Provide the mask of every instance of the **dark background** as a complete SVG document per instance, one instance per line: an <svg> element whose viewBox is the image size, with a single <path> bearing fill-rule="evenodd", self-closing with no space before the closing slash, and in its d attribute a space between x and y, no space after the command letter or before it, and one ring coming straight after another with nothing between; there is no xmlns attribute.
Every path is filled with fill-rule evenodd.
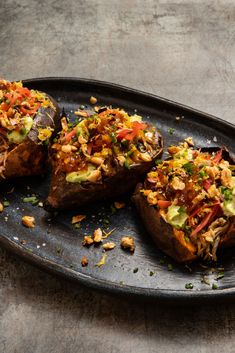
<svg viewBox="0 0 235 353"><path fill-rule="evenodd" d="M114 82L160 95L189 105L235 123L235 100L234 96L235 80L235 2L227 0L208 1L190 0L159 1L153 0L142 1L122 0L79 1L75 0L63 1L0 0L0 76L10 80L49 76L72 76L92 78ZM159 352L163 353L186 352L234 352L235 305L189 307L169 307L157 304L135 303L130 298L120 299L101 294L47 274L27 264L0 248L0 352L6 353L77 352L136 352Z"/></svg>

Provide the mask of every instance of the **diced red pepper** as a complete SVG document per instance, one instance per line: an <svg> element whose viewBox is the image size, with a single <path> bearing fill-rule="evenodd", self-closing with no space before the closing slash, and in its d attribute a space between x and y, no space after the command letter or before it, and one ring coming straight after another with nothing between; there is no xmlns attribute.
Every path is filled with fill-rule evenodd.
<svg viewBox="0 0 235 353"><path fill-rule="evenodd" d="M212 207L211 213L210 211L204 218L200 224L195 228L191 234L193 236L200 232L200 231L209 224L207 223L211 223L218 212L220 208L220 204L218 203Z"/></svg>
<svg viewBox="0 0 235 353"><path fill-rule="evenodd" d="M132 129L123 129L119 130L117 136L117 140L121 141L119 140L125 139L131 141L136 137L139 132L139 131L144 130L147 126L147 124L138 122L139 121L134 121L132 124Z"/></svg>
<svg viewBox="0 0 235 353"><path fill-rule="evenodd" d="M222 157L222 149L218 151L215 155L213 159L213 160L215 163L219 163L221 161Z"/></svg>
<svg viewBox="0 0 235 353"><path fill-rule="evenodd" d="M75 127L72 131L68 132L65 136L65 140L68 142L71 140L73 136L75 136L77 132L76 128Z"/></svg>
<svg viewBox="0 0 235 353"><path fill-rule="evenodd" d="M169 207L172 203L171 201L163 200L158 200L157 205L158 203L159 208L165 209Z"/></svg>
<svg viewBox="0 0 235 353"><path fill-rule="evenodd" d="M205 190L207 191L210 187L212 183L212 180L210 179L205 179L202 184Z"/></svg>

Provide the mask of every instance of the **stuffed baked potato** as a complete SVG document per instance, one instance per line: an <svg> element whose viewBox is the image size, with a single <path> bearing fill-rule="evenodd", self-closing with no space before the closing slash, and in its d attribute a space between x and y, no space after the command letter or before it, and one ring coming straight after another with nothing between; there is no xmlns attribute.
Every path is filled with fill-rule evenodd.
<svg viewBox="0 0 235 353"><path fill-rule="evenodd" d="M194 149L188 145L193 142L189 139L190 143L185 142L177 146L168 147L170 158L162 162L148 173L144 184L138 184L133 196L133 200L148 232L161 250L179 262L189 262L199 258L216 261L217 257L217 249L235 245L235 166L234 160L225 148L214 148Z"/></svg>
<svg viewBox="0 0 235 353"><path fill-rule="evenodd" d="M45 209L68 209L90 203L96 200L107 198L115 198L131 190L151 168L154 164L154 160L162 153L162 138L156 128L149 124L142 122L141 117L135 114L131 116L121 109L113 109L106 107L90 114L79 122L72 124L67 122L66 118L62 118L62 129L58 135L56 142L52 145L51 151L52 169L52 177L49 195L45 203Z"/></svg>
<svg viewBox="0 0 235 353"><path fill-rule="evenodd" d="M47 144L52 134L59 119L59 109L55 101L46 94L35 90L30 90L23 86L21 82L9 82L5 80L0 80L0 180L39 174L43 172L47 158Z"/></svg>

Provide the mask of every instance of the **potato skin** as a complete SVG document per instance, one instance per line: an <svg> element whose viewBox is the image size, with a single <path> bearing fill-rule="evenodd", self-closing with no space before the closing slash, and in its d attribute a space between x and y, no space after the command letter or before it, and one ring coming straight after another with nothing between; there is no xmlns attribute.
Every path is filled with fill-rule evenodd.
<svg viewBox="0 0 235 353"><path fill-rule="evenodd" d="M147 231L153 239L158 248L178 262L181 263L186 263L191 262L199 258L195 253L193 247L190 248L183 238L178 237L174 234L172 226L164 221L164 220L160 215L159 210L154 207L149 205L146 198L140 191L144 186L143 184L139 183L136 188L132 199ZM221 238L219 248L223 248L235 246L235 217L231 217L229 221L230 223L227 230ZM223 147L222 157L230 163L234 165L234 159L226 148ZM221 148L212 148L202 148L201 151L210 153L219 151Z"/></svg>
<svg viewBox="0 0 235 353"><path fill-rule="evenodd" d="M84 205L90 204L95 201L105 199L107 198L112 199L124 194L134 188L136 185L154 165L154 159L162 154L163 141L161 136L157 131L156 136L156 142L159 147L152 161L150 162L145 162L133 165L128 169L124 167L119 167L115 175L105 179L101 182L94 183L86 182L80 184L67 182L65 173L59 172L56 175L53 169L49 195L44 204L45 209L49 211L56 209L60 210L65 209L70 209Z"/></svg>
<svg viewBox="0 0 235 353"><path fill-rule="evenodd" d="M6 178L1 178L2 181L8 179L25 176L36 175L43 173L45 169L47 158L47 149L45 145L41 143L38 137L38 127L50 127L56 130L58 128L59 118L59 108L57 104L54 99L47 95L52 102L55 108L55 110L49 107L47 108L39 108L39 109L34 119L33 127L27 136L20 144L16 145L8 152L6 161L5 165L4 176Z"/></svg>

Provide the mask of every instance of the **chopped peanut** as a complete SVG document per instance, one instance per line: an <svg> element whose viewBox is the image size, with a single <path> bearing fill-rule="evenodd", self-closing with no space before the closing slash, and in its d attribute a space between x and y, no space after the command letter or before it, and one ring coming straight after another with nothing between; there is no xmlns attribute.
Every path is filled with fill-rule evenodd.
<svg viewBox="0 0 235 353"><path fill-rule="evenodd" d="M84 268L85 267L88 265L88 260L86 256L83 256L81 260L81 264Z"/></svg>
<svg viewBox="0 0 235 353"><path fill-rule="evenodd" d="M93 237L94 242L96 243L100 243L102 240L102 234L103 236L101 228L97 228L99 229L94 230Z"/></svg>
<svg viewBox="0 0 235 353"><path fill-rule="evenodd" d="M72 146L68 144L67 145L63 145L61 148L62 152L66 153L70 153L72 150Z"/></svg>
<svg viewBox="0 0 235 353"><path fill-rule="evenodd" d="M117 245L113 242L108 242L104 244L102 245L104 246L102 246L105 251L111 250L115 248L116 246Z"/></svg>
<svg viewBox="0 0 235 353"><path fill-rule="evenodd" d="M0 202L0 212L3 212L4 208L3 204Z"/></svg>
<svg viewBox="0 0 235 353"><path fill-rule="evenodd" d="M194 142L192 137L189 137L185 139L185 143L186 141L188 145L192 147L194 146Z"/></svg>
<svg viewBox="0 0 235 353"><path fill-rule="evenodd" d="M92 104L96 104L97 102L97 98L96 98L93 96L91 96L90 99L90 103Z"/></svg>
<svg viewBox="0 0 235 353"><path fill-rule="evenodd" d="M82 244L85 246L91 246L89 245L93 244L94 241L92 237L90 236L84 236Z"/></svg>
<svg viewBox="0 0 235 353"><path fill-rule="evenodd" d="M22 219L22 224L27 227L30 228L34 228L35 226L35 218L31 216L23 216Z"/></svg>
<svg viewBox="0 0 235 353"><path fill-rule="evenodd" d="M74 112L77 116L86 117L88 116L88 113L85 111L76 111Z"/></svg>
<svg viewBox="0 0 235 353"><path fill-rule="evenodd" d="M75 224L82 221L82 220L86 218L86 215L77 215L72 217L72 222L70 223Z"/></svg>
<svg viewBox="0 0 235 353"><path fill-rule="evenodd" d="M126 249L132 252L136 251L135 250L135 242L133 237L129 236L124 236L123 238L122 236L121 243L121 247L124 249Z"/></svg>

